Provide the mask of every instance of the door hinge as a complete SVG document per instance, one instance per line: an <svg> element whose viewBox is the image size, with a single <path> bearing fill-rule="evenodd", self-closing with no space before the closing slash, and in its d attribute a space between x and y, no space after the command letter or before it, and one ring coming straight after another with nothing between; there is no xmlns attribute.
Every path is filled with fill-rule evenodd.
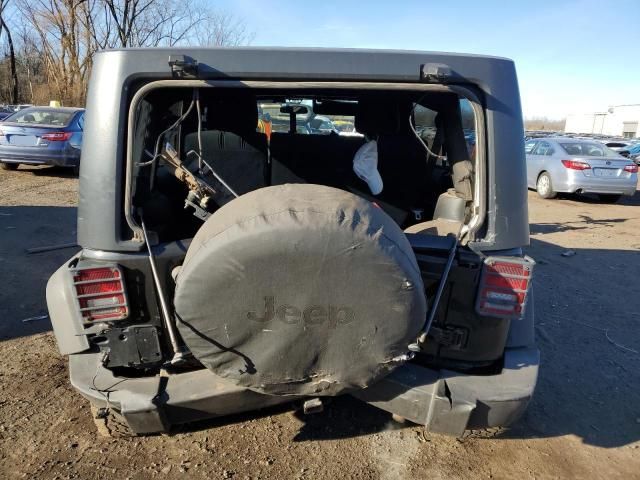
<svg viewBox="0 0 640 480"><path fill-rule="evenodd" d="M183 55L170 55L169 58L168 63L171 69L173 76L178 78L193 77L198 77L198 62L191 57Z"/></svg>
<svg viewBox="0 0 640 480"><path fill-rule="evenodd" d="M458 350L464 348L466 345L468 337L468 330L464 328L451 326L432 326L429 331L428 336L430 338L434 341L450 349Z"/></svg>

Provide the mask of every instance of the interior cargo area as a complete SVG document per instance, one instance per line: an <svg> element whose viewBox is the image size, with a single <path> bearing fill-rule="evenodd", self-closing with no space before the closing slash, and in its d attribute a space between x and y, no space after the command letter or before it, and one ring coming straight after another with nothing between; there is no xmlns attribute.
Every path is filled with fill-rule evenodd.
<svg viewBox="0 0 640 480"><path fill-rule="evenodd" d="M423 365L484 374L499 372L510 322L507 318L486 317L473 312L476 292L483 260L465 245L484 234L484 186L483 119L480 104L446 88L416 91L393 88L282 88L169 87L165 86L138 94L131 103L128 159L130 204L122 231L134 232L143 222L160 245L192 238L207 218L236 197L267 186L296 183L319 184L345 190L377 204L406 232L421 269L426 296L431 302L439 289L448 257L452 258L429 332L429 341L414 361ZM354 159L360 148L375 140L377 171L382 181L382 192L373 192L371 184L354 170Z"/></svg>
<svg viewBox="0 0 640 480"><path fill-rule="evenodd" d="M195 88L176 87L151 90L137 102L131 141L132 196L130 218L138 224L141 211L148 229L154 231L162 242L192 237L207 216L237 196L266 186L293 183L321 184L349 191L376 203L402 227L413 233L429 231L436 234L458 233L474 214L474 206L477 120L470 101L453 92L339 89ZM363 178L354 171L354 157L361 147L372 140L376 142L377 170L382 181L382 191L377 195ZM205 185L205 201L188 193L194 188L185 179L185 169ZM167 148L172 151L180 166L163 161ZM420 225L435 218L446 218L446 224Z"/></svg>

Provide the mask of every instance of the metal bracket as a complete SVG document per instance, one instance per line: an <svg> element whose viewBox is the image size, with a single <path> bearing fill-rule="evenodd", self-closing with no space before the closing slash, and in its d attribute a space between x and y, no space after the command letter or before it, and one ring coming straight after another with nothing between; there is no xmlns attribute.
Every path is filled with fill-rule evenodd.
<svg viewBox="0 0 640 480"><path fill-rule="evenodd" d="M428 83L445 83L452 79L452 72L451 67L445 64L437 63L429 63L421 65L420 74L420 79Z"/></svg>
<svg viewBox="0 0 640 480"><path fill-rule="evenodd" d="M432 326L428 333L428 338L430 338L437 343L454 350L459 350L465 346L468 336L468 331L463 328L446 325L444 326Z"/></svg>
<svg viewBox="0 0 640 480"><path fill-rule="evenodd" d="M202 208L197 204L193 201L196 200L195 196L191 190L185 200L185 209L189 207L194 209L193 215L203 221L206 221L212 214L206 210Z"/></svg>
<svg viewBox="0 0 640 480"><path fill-rule="evenodd" d="M169 66L171 67L171 71L174 77L182 78L189 77L198 77L198 62L191 57L183 55L170 55L168 61Z"/></svg>

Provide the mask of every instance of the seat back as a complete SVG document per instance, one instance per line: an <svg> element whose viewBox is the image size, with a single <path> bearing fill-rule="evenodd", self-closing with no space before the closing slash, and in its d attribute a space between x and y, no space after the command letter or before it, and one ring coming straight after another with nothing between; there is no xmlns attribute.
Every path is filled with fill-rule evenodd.
<svg viewBox="0 0 640 480"><path fill-rule="evenodd" d="M386 202L409 213L412 209L423 208L429 187L427 154L423 146L409 127L410 103L393 100L387 102L376 100L362 99L359 103L356 119L356 128L371 138L376 138L378 147L378 169L383 180L384 187L379 197Z"/></svg>
<svg viewBox="0 0 640 480"><path fill-rule="evenodd" d="M201 131L202 158L238 195L267 186L268 144L266 135L256 131L257 123L257 106L255 98L246 95L238 98L218 98L207 104L209 114L206 119L206 130ZM191 151L199 152L198 132L192 132L185 136L183 144L184 158L188 160L189 168L194 169L197 164L197 156L187 154ZM234 197L225 187L210 176L207 179L219 193L214 200L221 205Z"/></svg>
<svg viewBox="0 0 640 480"><path fill-rule="evenodd" d="M347 190L351 187L357 187L366 188L366 184L359 179L353 171L353 157L365 140L361 137L349 137L332 134L328 135L311 135L274 132L271 137L271 185L277 185L287 183L311 183L325 185Z"/></svg>

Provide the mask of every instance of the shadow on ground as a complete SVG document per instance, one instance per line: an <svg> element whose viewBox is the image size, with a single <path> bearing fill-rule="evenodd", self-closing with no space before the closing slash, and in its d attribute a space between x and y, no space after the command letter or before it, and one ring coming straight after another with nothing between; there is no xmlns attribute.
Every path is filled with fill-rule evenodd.
<svg viewBox="0 0 640 480"><path fill-rule="evenodd" d="M20 165L18 168L18 172L22 174L30 173L35 176L42 177L52 177L73 178L77 177L72 168L68 168L57 166L51 166L33 165L35 166L27 165Z"/></svg>
<svg viewBox="0 0 640 480"><path fill-rule="evenodd" d="M45 295L46 283L51 274L76 252L77 248L70 248L35 254L27 254L27 248L76 242L76 207L26 206L2 206L0 210L0 268L3 287L0 291L0 302L2 313L0 320L0 341L50 330L51 326L48 318L39 318L47 314Z"/></svg>
<svg viewBox="0 0 640 480"><path fill-rule="evenodd" d="M640 328L640 296L637 292L638 284L631 279L637 279L640 271L640 250L573 249L577 253L569 258L560 256L567 249L533 238L527 253L538 261L534 278L537 341L542 358L537 387L534 398L523 418L514 426L499 436L505 438L531 438L576 435L585 443L607 448L622 446L640 440Z"/></svg>
<svg viewBox="0 0 640 480"><path fill-rule="evenodd" d="M530 234L543 234L556 233L570 231L586 230L595 227L602 227L613 228L617 225L628 221L628 218L595 219L583 214L577 216L581 219L573 222L555 222L530 224Z"/></svg>
<svg viewBox="0 0 640 480"><path fill-rule="evenodd" d="M594 194L579 194L559 193L555 201L570 200L580 203L591 204L607 204ZM635 194L631 196L623 196L615 203L621 205L637 206L640 205L640 190L636 190Z"/></svg>

